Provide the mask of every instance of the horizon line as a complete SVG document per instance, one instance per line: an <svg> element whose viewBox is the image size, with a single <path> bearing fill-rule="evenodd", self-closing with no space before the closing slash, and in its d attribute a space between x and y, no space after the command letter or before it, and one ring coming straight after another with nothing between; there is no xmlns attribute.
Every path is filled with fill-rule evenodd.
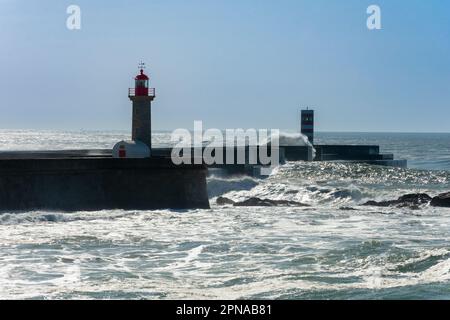
<svg viewBox="0 0 450 320"><path fill-rule="evenodd" d="M0 131L34 131L49 132L53 131L60 132L126 132L130 131L131 134L131 129L86 129L82 128L78 129L51 129L21 128L0 128ZM318 130L313 133L353 133L368 134L366 133L375 134L450 134L450 131L446 132L438 131L357 131L352 131L326 130ZM300 133L299 129L290 129L268 128L257 128L259 129L276 130L280 130L280 132L293 132ZM157 129L151 131L156 132L162 133L171 132L177 129ZM251 128L232 128L220 129L218 130L224 131L228 129L242 129L246 130ZM192 129L188 129L188 131L193 131Z"/></svg>

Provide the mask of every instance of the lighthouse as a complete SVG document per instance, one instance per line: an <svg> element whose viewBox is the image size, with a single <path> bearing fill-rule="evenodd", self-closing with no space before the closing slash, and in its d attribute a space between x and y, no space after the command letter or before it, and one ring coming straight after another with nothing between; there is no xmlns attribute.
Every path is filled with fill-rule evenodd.
<svg viewBox="0 0 450 320"><path fill-rule="evenodd" d="M132 101L132 140L142 142L148 146L151 151L151 104L155 97L155 88L149 88L149 78L145 73L144 75L143 65L139 73L135 78L135 87L129 89L128 95L130 100Z"/></svg>
<svg viewBox="0 0 450 320"><path fill-rule="evenodd" d="M135 78L135 87L128 89L128 96L132 103L132 141L122 141L116 144L113 149L113 156L117 158L141 158L150 157L152 145L151 132L151 104L155 97L155 88L149 88L149 77L144 72L145 65L141 62L140 67L140 72Z"/></svg>

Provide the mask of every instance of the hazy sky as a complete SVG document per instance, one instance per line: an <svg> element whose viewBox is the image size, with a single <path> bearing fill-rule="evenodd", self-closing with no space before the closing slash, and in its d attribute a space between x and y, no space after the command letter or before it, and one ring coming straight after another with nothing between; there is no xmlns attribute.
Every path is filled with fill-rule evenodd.
<svg viewBox="0 0 450 320"><path fill-rule="evenodd" d="M316 111L317 131L387 131L450 132L450 1L434 0L369 0L289 0L273 1L251 0L149 0L145 1L41 0L0 0L0 128L39 129L129 129L131 125L131 104L127 96L127 89L132 86L139 60L147 61L152 87L156 87L157 97L153 104L153 128L158 129L193 128L193 120L202 120L207 128L266 128L297 129L299 125L299 111L302 106L314 107ZM380 5L382 12L382 30L369 31L366 26L367 7L372 4ZM81 30L71 31L66 28L67 7L72 4L79 5L82 11Z"/></svg>

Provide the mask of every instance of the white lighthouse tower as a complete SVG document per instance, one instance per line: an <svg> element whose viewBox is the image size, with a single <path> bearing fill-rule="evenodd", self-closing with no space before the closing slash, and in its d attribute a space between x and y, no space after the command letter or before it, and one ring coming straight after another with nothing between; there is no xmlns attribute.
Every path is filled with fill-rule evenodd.
<svg viewBox="0 0 450 320"><path fill-rule="evenodd" d="M113 149L113 157L118 158L143 158L151 156L151 104L155 97L155 88L149 88L149 77L144 72L145 65L141 62L140 67L140 73L135 78L135 84L134 88L129 88L128 92L128 96L132 103L132 141L122 141L116 144Z"/></svg>

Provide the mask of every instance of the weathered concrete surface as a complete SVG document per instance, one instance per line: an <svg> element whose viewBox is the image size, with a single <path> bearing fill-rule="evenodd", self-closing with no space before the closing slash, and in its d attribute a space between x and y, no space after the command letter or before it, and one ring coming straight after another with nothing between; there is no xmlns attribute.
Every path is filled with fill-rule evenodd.
<svg viewBox="0 0 450 320"><path fill-rule="evenodd" d="M375 145L313 145L316 150L316 156L315 160L318 161L349 160L380 160L380 150L379 146Z"/></svg>
<svg viewBox="0 0 450 320"><path fill-rule="evenodd" d="M206 180L207 168L201 165L174 166L169 158L133 159L87 158L83 159L18 159L10 160L0 159L0 211L41 209L71 211L86 210L119 209L180 209L209 208L209 203L206 186Z"/></svg>
<svg viewBox="0 0 450 320"><path fill-rule="evenodd" d="M0 159L56 159L79 158L105 158L112 157L112 149L78 149L76 150L55 150L21 151L0 151Z"/></svg>

